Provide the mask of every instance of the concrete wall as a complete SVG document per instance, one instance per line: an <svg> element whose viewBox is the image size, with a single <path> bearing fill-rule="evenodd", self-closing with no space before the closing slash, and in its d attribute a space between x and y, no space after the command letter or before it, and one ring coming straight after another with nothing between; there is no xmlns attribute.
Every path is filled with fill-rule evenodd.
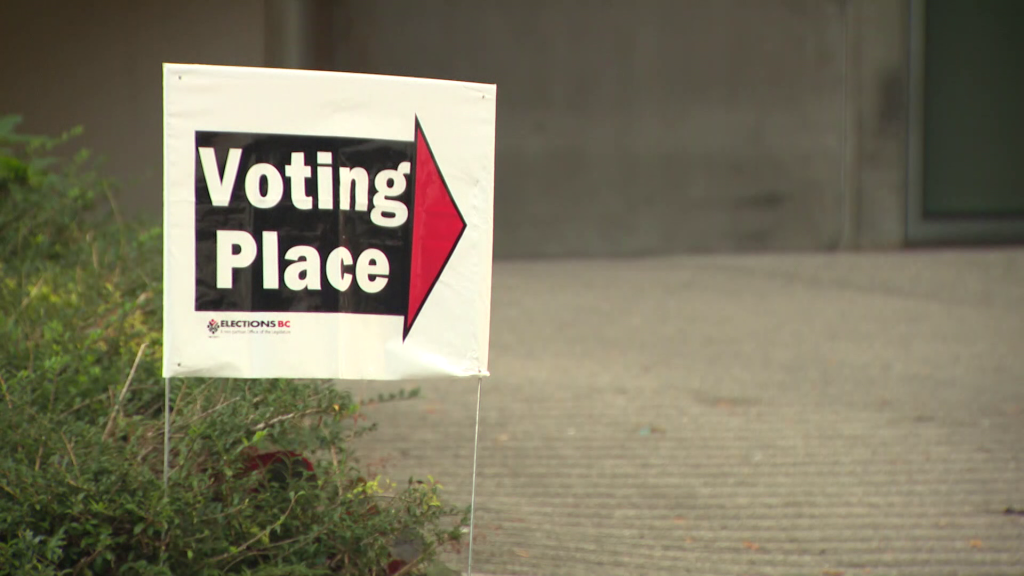
<svg viewBox="0 0 1024 576"><path fill-rule="evenodd" d="M81 123L88 129L84 142L109 158L110 172L124 183L123 204L128 211L159 213L161 194L161 61L290 66L307 59L313 67L495 82L499 85L495 249L496 257L629 255L684 252L901 247L905 236L907 0L647 0L643 2L580 0L302 0L245 0L83 3L39 0L6 4L0 26L0 111L26 113L29 129L53 132Z"/></svg>
<svg viewBox="0 0 1024 576"><path fill-rule="evenodd" d="M338 18L354 25L339 39L336 66L341 69L495 82L499 85L495 248L497 256L624 255L687 251L760 250L816 250L858 246L892 246L902 244L903 159L900 154L904 76L903 2L887 0L656 0L642 2L452 0L445 2L381 0L348 3Z"/></svg>
<svg viewBox="0 0 1024 576"><path fill-rule="evenodd" d="M129 214L144 211L158 215L162 199L162 61L218 64L262 65L264 57L264 17L262 3L249 0L175 0L171 2L140 2L136 0L106 0L102 2L71 2L60 0L34 0L30 2L4 2L0 24L0 112L25 115L24 131L58 133L80 123L87 130L80 142L106 158L109 172L121 182L121 205Z"/></svg>

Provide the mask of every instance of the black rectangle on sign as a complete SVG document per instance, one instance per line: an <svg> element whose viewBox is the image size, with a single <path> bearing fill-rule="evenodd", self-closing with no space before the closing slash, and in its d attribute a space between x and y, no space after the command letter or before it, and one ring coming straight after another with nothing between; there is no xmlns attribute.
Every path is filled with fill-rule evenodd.
<svg viewBox="0 0 1024 576"><path fill-rule="evenodd" d="M196 311L355 313L404 316L408 308L414 181L410 171L415 149L414 142L311 136L210 132L195 134L195 203Z"/></svg>

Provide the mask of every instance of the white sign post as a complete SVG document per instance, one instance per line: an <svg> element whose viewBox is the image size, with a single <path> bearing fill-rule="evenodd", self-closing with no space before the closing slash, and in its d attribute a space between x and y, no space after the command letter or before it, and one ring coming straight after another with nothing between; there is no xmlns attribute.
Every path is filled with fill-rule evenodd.
<svg viewBox="0 0 1024 576"><path fill-rule="evenodd" d="M485 84L350 73L198 65L164 64L164 377L290 378L360 380L395 380L440 377L478 377L477 431L481 382L488 375L496 86ZM165 430L165 483L167 478L169 430ZM476 443L474 439L473 499L475 504Z"/></svg>

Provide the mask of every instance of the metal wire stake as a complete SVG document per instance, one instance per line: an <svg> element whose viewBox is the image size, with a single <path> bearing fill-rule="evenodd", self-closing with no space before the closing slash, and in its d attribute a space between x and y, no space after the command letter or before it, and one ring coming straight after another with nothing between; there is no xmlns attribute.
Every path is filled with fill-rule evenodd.
<svg viewBox="0 0 1024 576"><path fill-rule="evenodd" d="M467 576L472 576L472 564L473 542L475 511L475 501L477 466L477 461L479 430L480 414L480 406L483 376L479 375L478 381L475 426L473 456L473 467L471 489L471 500L470 519L469 536L468 559Z"/></svg>
<svg viewBox="0 0 1024 576"><path fill-rule="evenodd" d="M163 469L163 482L165 490L167 489L169 480L169 465L170 443L170 378L165 378L165 400L164 405L165 411L164 434Z"/></svg>

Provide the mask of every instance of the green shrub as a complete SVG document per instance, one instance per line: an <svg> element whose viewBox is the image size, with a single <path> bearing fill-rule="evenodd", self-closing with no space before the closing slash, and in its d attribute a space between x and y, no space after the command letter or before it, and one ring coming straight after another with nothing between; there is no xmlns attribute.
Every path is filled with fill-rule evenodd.
<svg viewBox="0 0 1024 576"><path fill-rule="evenodd" d="M410 481L400 489L385 481L363 480L348 441L373 429L361 424L359 403L347 393L323 382L176 379L172 389L171 472L166 490L163 484L164 389L160 374L161 235L158 228L123 221L118 214L105 181L98 177L85 151L63 160L54 152L76 132L52 138L16 134L17 118L0 118L0 574L55 575L386 574L399 568L392 553L399 542L420 554L402 569L407 574L421 573L444 546L458 544L468 511L441 504L434 480Z"/></svg>

